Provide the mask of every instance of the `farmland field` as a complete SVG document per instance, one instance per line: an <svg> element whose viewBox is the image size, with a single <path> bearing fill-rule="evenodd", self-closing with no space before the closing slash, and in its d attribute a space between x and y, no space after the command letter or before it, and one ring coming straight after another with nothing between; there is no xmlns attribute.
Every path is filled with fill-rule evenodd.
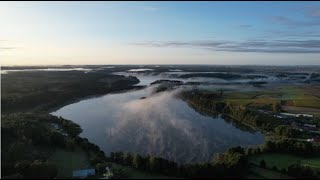
<svg viewBox="0 0 320 180"><path fill-rule="evenodd" d="M257 167L253 166L249 168L249 175L245 177L247 178L245 179L292 179L292 177L282 174L281 173L270 170Z"/></svg>
<svg viewBox="0 0 320 180"><path fill-rule="evenodd" d="M304 158L292 155L286 154L282 154L274 153L272 154L268 154L256 155L250 158L249 161L254 164L259 165L259 164L262 159L265 160L266 164L266 166L269 168L273 168L271 167L275 166L279 169L283 168L287 168L290 164L295 162L300 163L302 164L300 165L306 165L311 167L315 169L320 169L320 157Z"/></svg>

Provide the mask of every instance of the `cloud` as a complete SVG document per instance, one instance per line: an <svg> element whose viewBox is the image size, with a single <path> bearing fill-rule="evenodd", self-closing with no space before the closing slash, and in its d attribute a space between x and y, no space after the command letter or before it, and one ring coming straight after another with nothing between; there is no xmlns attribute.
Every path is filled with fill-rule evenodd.
<svg viewBox="0 0 320 180"><path fill-rule="evenodd" d="M0 39L0 51L9 50L13 50L21 48L21 44L17 44L19 43L19 41L15 41L3 39Z"/></svg>
<svg viewBox="0 0 320 180"><path fill-rule="evenodd" d="M247 24L243 24L236 26L240 28L247 29L252 28L254 26Z"/></svg>
<svg viewBox="0 0 320 180"><path fill-rule="evenodd" d="M18 47L0 47L0 49L6 49L4 50L11 49L16 49Z"/></svg>
<svg viewBox="0 0 320 180"><path fill-rule="evenodd" d="M305 9L305 13L307 16L314 17L320 17L320 6L311 6L306 8Z"/></svg>
<svg viewBox="0 0 320 180"><path fill-rule="evenodd" d="M178 41L158 42L154 42L134 43L134 45L142 46L159 47L178 47L197 48L201 48L210 50L215 51L242 52L251 52L274 53L320 53L320 40L275 40L271 41L261 40L234 41L217 41L211 40L209 41Z"/></svg>
<svg viewBox="0 0 320 180"><path fill-rule="evenodd" d="M316 31L306 31L294 32L290 30L288 31L281 31L277 30L275 31L268 31L266 36L263 36L263 38L295 38L307 38L305 37L312 38L320 38L320 32Z"/></svg>
<svg viewBox="0 0 320 180"><path fill-rule="evenodd" d="M14 50L19 48L17 47L0 47L0 51L9 50Z"/></svg>
<svg viewBox="0 0 320 180"><path fill-rule="evenodd" d="M146 11L151 12L155 12L159 10L159 8L150 6L146 7L143 7L143 10Z"/></svg>
<svg viewBox="0 0 320 180"><path fill-rule="evenodd" d="M320 20L316 19L317 20L301 21L293 20L293 19L283 16L272 16L271 19L272 22L275 23L289 26L290 27L298 27L315 26L320 26Z"/></svg>

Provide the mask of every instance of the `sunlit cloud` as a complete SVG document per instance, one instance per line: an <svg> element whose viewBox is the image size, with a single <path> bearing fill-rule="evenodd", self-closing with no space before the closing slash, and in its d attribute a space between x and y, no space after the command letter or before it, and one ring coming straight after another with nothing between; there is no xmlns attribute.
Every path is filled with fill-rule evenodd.
<svg viewBox="0 0 320 180"><path fill-rule="evenodd" d="M18 41L14 41L2 39L0 39L0 51L13 50L22 48L20 43Z"/></svg>

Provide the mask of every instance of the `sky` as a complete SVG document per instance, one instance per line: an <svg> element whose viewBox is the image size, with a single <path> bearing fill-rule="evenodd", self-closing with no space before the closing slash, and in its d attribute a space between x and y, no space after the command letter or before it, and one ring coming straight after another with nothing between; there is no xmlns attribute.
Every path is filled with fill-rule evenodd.
<svg viewBox="0 0 320 180"><path fill-rule="evenodd" d="M320 2L313 1L307 2L207 2L151 2L146 1L134 2L88 2L9 2L1 1L0 6L0 65L67 65L100 64L189 64L266 65L320 65Z"/></svg>

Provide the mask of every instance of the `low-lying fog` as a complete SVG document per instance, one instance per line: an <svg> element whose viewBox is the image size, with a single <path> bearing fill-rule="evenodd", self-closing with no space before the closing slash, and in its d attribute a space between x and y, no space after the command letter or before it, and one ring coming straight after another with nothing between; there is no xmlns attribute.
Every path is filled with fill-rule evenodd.
<svg viewBox="0 0 320 180"><path fill-rule="evenodd" d="M189 82L197 82L207 84L242 84L240 83L246 84L250 82L265 82L271 84L283 84L302 83L309 78L309 74L305 79L295 79L294 75L285 78L275 77L276 73L269 74L263 73L259 74L255 73L250 73L246 74L240 73L230 73L236 75L243 75L243 78L233 79L227 79L211 77L196 77L182 78L178 76L188 74L194 74L194 72L173 71L167 72L154 72L147 70L141 69L137 69L137 71L130 71L114 72L113 74L119 75L132 76L137 77L140 81L139 85L149 85L153 82L157 80L167 79L168 80L178 80L184 82L184 83ZM223 73L227 74L227 72L198 72L195 74L208 73ZM258 78L245 78L245 76L264 76L264 78L256 77Z"/></svg>
<svg viewBox="0 0 320 180"><path fill-rule="evenodd" d="M189 106L183 101L174 96L182 89L177 89L173 91L152 94L154 86L150 86L145 89L116 94L111 94L96 98L81 101L77 103L66 106L52 114L69 119L81 125L83 132L80 136L88 138L92 142L98 145L108 154L111 152L120 151L154 155L159 156L182 163L208 161L214 153L220 152L224 152L227 148L240 145L253 145L263 143L264 139L262 133L241 130L231 123L226 121L219 117L214 118L201 115ZM142 96L147 98L140 99Z"/></svg>
<svg viewBox="0 0 320 180"><path fill-rule="evenodd" d="M88 72L92 70L93 69L81 68L45 68L41 69L21 69L5 70L1 70L1 74L7 74L11 72L16 72L31 71L74 71L72 70L81 71Z"/></svg>
<svg viewBox="0 0 320 180"><path fill-rule="evenodd" d="M208 71L187 72L186 67L170 67L166 70L165 68L156 66L149 68L151 66L140 66L135 68L123 67L112 68L110 73L128 76L136 76L140 81L139 85L146 85L144 89L108 95L81 101L64 107L52 114L69 119L81 125L83 132L81 136L85 137L97 145L108 154L111 152L120 151L136 153L143 155L149 154L173 160L179 163L198 162L208 161L216 152L223 152L228 148L240 145L244 146L249 145L261 144L264 140L263 135L259 132L249 131L231 122L218 117L214 118L202 115L197 112L182 100L175 97L176 94L183 89L190 87L195 87L199 89L212 90L218 90L255 91L261 88L269 88L282 84L286 84L304 83L305 79L291 79L296 75L302 74L288 74L284 76L279 76L280 72L264 67L264 72L230 72L236 76L222 76L230 79L207 77L201 77L203 73L208 73ZM167 91L155 94L153 92L155 85L150 86L150 83L160 79L177 80L185 82L196 82L201 84L190 86L184 85L173 91ZM261 86L248 83L253 81L264 81L268 83ZM183 78L178 76L197 72L199 77L193 77L188 75ZM252 78L242 78L248 76L249 74ZM222 70L216 72L223 73ZM306 75L307 80L310 77Z"/></svg>

